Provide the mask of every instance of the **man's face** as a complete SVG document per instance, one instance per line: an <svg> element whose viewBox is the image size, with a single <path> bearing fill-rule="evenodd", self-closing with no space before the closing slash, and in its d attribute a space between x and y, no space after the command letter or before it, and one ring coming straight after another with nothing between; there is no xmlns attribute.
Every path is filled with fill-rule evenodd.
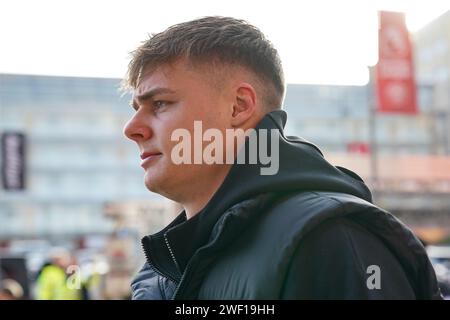
<svg viewBox="0 0 450 320"><path fill-rule="evenodd" d="M227 94L225 89L222 93L212 83L211 79L205 73L188 66L182 59L172 65L162 65L152 72L144 75L139 85L135 91L133 99L136 112L126 125L123 133L129 138L137 143L142 159L141 165L145 172L145 185L149 190L181 203L185 197L195 196L193 193L200 192L205 181L217 179L224 170L225 165L215 164L211 165L203 164L184 164L176 165L171 158L172 148L180 142L171 140L171 136L174 130L182 128L188 130L194 138L194 121L202 121L203 132L209 128L216 128L223 132L230 127L230 120L232 112L232 96Z"/></svg>

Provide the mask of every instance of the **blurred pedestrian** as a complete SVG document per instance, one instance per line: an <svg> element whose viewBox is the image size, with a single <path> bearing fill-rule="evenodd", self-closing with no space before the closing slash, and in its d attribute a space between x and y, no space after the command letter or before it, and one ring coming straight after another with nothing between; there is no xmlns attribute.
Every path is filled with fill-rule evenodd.
<svg viewBox="0 0 450 320"><path fill-rule="evenodd" d="M73 257L68 250L61 248L55 248L50 254L50 261L44 264L38 274L36 284L36 299L41 300L81 300L87 295L81 283L81 279L73 279L75 283L71 283L70 278L80 276L76 274L72 275L67 273L70 266L75 266L73 263Z"/></svg>
<svg viewBox="0 0 450 320"><path fill-rule="evenodd" d="M24 293L24 291L22 287L19 282L13 279L7 278L0 281L0 300L18 300L23 299Z"/></svg>

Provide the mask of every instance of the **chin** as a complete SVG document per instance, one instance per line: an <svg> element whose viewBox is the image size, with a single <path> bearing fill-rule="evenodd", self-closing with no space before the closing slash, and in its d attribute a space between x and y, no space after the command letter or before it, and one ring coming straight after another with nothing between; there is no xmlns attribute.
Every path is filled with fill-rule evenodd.
<svg viewBox="0 0 450 320"><path fill-rule="evenodd" d="M178 201L178 198L173 187L170 187L170 183L168 186L168 178L161 175L162 174L158 175L146 173L145 177L144 178L144 182L146 187L149 191L160 195L168 199L172 200L176 202Z"/></svg>
<svg viewBox="0 0 450 320"><path fill-rule="evenodd" d="M161 195L167 197L166 194L165 190L167 189L168 179L167 175L162 174L162 172L154 172L152 169L152 172L146 172L144 178L144 183L147 189L150 191Z"/></svg>
<svg viewBox="0 0 450 320"><path fill-rule="evenodd" d="M159 186L160 177L159 177L153 173L147 172L146 171L144 178L144 183L147 189L152 192L159 193L158 190L160 189Z"/></svg>

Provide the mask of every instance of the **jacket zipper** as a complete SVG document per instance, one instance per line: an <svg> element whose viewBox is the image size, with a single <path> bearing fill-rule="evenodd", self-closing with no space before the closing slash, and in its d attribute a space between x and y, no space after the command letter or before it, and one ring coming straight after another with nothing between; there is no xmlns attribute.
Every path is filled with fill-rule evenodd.
<svg viewBox="0 0 450 320"><path fill-rule="evenodd" d="M169 275L165 274L156 267L151 261L147 252L147 248L145 246L143 242L142 245L141 243L146 259L146 260L150 267L159 275L164 278L167 278L173 282L178 286L178 282L173 278Z"/></svg>
<svg viewBox="0 0 450 320"><path fill-rule="evenodd" d="M220 227L217 231L216 236L207 245L202 247L198 249L194 256L197 255L197 256L203 254L204 251L209 249L215 245L227 224L229 224L231 214L224 214L221 219L222 219L221 223ZM190 280L187 276L192 268L196 268L195 267L199 262L198 260L193 267L193 262L191 258L191 261L187 265L183 273L179 283L175 291L171 300L177 299L181 292L182 294L185 286L186 286L186 282ZM272 195L270 199L277 199Z"/></svg>
<svg viewBox="0 0 450 320"><path fill-rule="evenodd" d="M172 259L176 267L178 272L181 273L181 270L177 261L170 246L170 244L168 240L167 235L168 234L164 233L164 237L165 243L168 249Z"/></svg>
<svg viewBox="0 0 450 320"><path fill-rule="evenodd" d="M183 273L180 281L171 299L172 300L176 300L180 293L180 291L182 291L186 285L186 280L185 279L190 270L193 268L192 263L188 263ZM207 245L199 249L196 254L201 254L201 252L213 246L219 237L222 232L224 228L224 224L225 224L228 217L229 216L225 216L223 219L221 228L219 229L215 238Z"/></svg>

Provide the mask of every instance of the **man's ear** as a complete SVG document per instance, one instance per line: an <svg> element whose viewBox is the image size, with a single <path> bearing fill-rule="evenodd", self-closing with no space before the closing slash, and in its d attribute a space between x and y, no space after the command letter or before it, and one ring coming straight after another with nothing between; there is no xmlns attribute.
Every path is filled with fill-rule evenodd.
<svg viewBox="0 0 450 320"><path fill-rule="evenodd" d="M242 83L236 88L235 95L235 100L233 106L231 124L234 127L240 127L252 117L256 111L257 97L256 92L253 86L247 83Z"/></svg>

